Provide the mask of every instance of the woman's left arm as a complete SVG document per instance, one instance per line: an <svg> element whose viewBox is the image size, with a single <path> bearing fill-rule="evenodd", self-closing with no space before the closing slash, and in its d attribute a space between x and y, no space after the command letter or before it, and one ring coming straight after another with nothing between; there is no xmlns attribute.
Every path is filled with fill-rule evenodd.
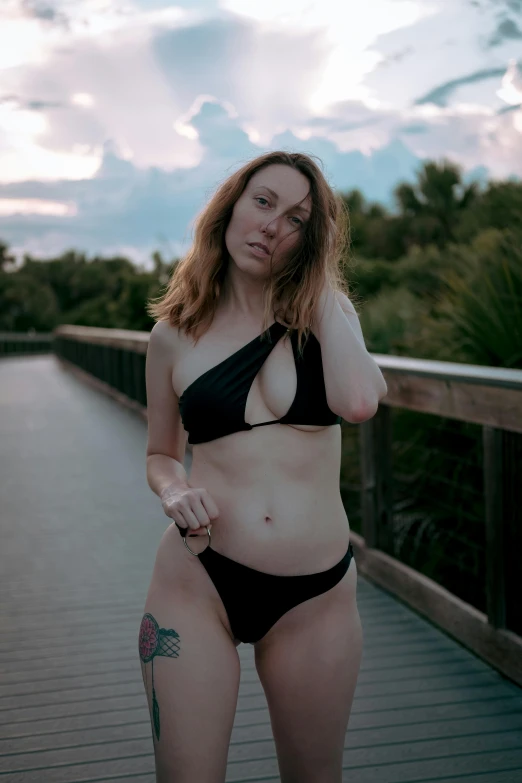
<svg viewBox="0 0 522 783"><path fill-rule="evenodd" d="M326 394L329 408L348 422L357 423L371 418L377 411L379 401L387 395L387 386L383 376L376 362L367 351L357 313L347 296L325 284L319 298L312 323L312 331L320 343Z"/></svg>

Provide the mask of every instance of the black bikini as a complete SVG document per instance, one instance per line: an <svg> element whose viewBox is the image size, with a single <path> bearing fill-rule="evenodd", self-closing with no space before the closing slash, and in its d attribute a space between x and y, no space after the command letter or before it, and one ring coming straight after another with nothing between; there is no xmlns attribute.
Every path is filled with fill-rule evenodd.
<svg viewBox="0 0 522 783"><path fill-rule="evenodd" d="M327 404L322 365L320 343L311 332L300 357L297 353L297 331L291 335L297 379L296 395L287 413L281 418L251 425L244 420L247 397L253 382L268 355L287 329L276 320L267 331L270 341L262 340L261 334L226 359L205 372L185 389L179 400L179 408L185 430L189 433L188 442L192 444L204 443L233 433L271 424L311 424L325 426L342 423L341 417L331 411ZM302 602L329 590L339 582L347 571L353 555L352 547L350 543L343 558L329 570L312 574L292 576L280 576L257 571L222 555L209 546L198 556L213 582L223 602L235 638L246 643L254 643L260 640L285 612ZM185 537L188 531L180 528L181 535Z"/></svg>
<svg viewBox="0 0 522 783"><path fill-rule="evenodd" d="M282 418L252 425L245 422L244 413L249 390L262 365L278 341L288 329L276 321L267 330L271 341L261 340L262 335L255 338L223 361L206 371L185 389L178 401L184 429L189 432L188 443L195 444L206 442L240 431L250 430L256 427L274 423L327 425L340 424L342 419L330 410L327 403L323 376L320 344L311 332L303 351L303 358L299 358L297 352L297 331L291 337L297 376L297 391L291 407Z"/></svg>

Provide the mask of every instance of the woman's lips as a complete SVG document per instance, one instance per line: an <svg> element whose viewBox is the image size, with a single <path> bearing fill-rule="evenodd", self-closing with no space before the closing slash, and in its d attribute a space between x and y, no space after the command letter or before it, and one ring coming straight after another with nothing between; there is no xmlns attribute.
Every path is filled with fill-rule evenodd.
<svg viewBox="0 0 522 783"><path fill-rule="evenodd" d="M268 253L267 251L263 250L259 247L257 245L249 244L249 246L253 252L257 255L261 257L265 257L269 254Z"/></svg>

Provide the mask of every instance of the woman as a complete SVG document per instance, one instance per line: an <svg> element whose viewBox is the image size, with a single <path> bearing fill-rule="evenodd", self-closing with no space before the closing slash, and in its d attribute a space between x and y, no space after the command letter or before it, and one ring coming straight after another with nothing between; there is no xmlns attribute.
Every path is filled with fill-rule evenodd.
<svg viewBox="0 0 522 783"><path fill-rule="evenodd" d="M339 490L341 419L357 423L372 417L387 389L380 370L366 350L357 315L345 292L340 262L348 234L341 200L335 196L315 162L307 155L273 151L246 164L221 185L197 221L193 247L175 269L166 294L148 309L157 320L150 336L146 369L148 412L147 480L172 522L160 541L140 630L140 659L152 720L157 780L161 783L222 783L225 779L228 750L238 695L240 664L236 646L241 642L254 644L256 667L267 698L282 783L340 783L344 740L361 659L362 635L356 600L356 568L349 540L349 527ZM190 477L184 472L185 430L194 449Z"/></svg>

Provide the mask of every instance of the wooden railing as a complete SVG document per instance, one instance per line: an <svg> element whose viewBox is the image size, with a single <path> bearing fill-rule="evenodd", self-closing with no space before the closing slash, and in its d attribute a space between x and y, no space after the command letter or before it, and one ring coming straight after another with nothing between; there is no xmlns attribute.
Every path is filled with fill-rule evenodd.
<svg viewBox="0 0 522 783"><path fill-rule="evenodd" d="M63 325L57 328L54 333L54 351L61 360L66 361L85 372L98 381L97 385L108 393L144 412L146 408L145 361L150 332Z"/></svg>
<svg viewBox="0 0 522 783"><path fill-rule="evenodd" d="M0 332L0 356L7 356L50 353L52 350L53 333L43 333L29 332L25 333L5 332Z"/></svg>
<svg viewBox="0 0 522 783"><path fill-rule="evenodd" d="M522 686L522 625L516 619L510 628L507 618L521 618L520 601L522 594L522 505L515 504L508 488L522 481L522 371L383 355L372 354L384 375L389 391L374 417L358 426L360 449L361 485L361 533L351 533L360 572L401 599ZM483 498L485 526L485 564L486 612L480 611L439 584L393 556L393 525L392 412L393 408L420 412L480 425L482 429ZM58 357L85 373L103 389L146 414L145 363L149 332L62 326L55 331L54 348Z"/></svg>
<svg viewBox="0 0 522 783"><path fill-rule="evenodd" d="M522 371L499 368L372 354L384 375L389 393L382 401L376 416L360 425L362 530L358 566L371 579L392 592L506 674L522 685L522 630L520 609L522 593L522 505L516 502L512 489L520 486L522 476ZM420 412L480 425L482 430L483 495L486 545L485 562L486 612L479 611L440 586L384 552L391 551L393 501L391 412L393 408ZM511 618L512 628L507 627L506 617Z"/></svg>

